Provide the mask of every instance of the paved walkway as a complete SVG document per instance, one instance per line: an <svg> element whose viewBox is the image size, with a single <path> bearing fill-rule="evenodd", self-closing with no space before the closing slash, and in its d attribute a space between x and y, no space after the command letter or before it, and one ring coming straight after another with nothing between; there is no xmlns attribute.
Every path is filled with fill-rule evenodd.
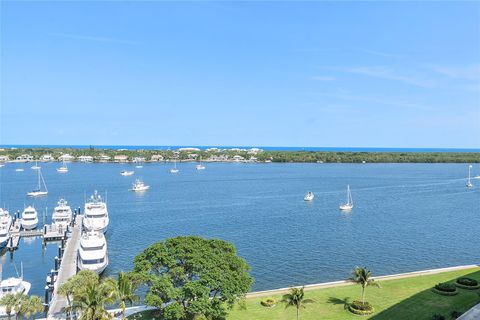
<svg viewBox="0 0 480 320"><path fill-rule="evenodd" d="M478 304L472 308L465 313L456 320L475 320L480 319L480 304Z"/></svg>
<svg viewBox="0 0 480 320"><path fill-rule="evenodd" d="M62 311L67 305L66 297L57 294L58 287L65 282L77 272L77 252L81 235L82 216L78 215L76 218L76 222L71 237L68 239L64 253L57 279L54 286L54 290L48 313L47 319L65 319L65 315Z"/></svg>
<svg viewBox="0 0 480 320"><path fill-rule="evenodd" d="M452 271L468 269L476 268L480 267L480 265L467 265L463 266L460 266L419 271L391 275L372 277L376 280L384 281L418 276L435 274ZM352 285L352 282L345 280L338 281L315 284L313 284L302 286L295 286L298 288L304 287L306 292L307 291L313 290L321 288L326 288L340 286ZM276 289L263 291L253 292L247 294L247 298L268 296L273 295L280 294L284 294L289 292L290 288L282 288Z"/></svg>

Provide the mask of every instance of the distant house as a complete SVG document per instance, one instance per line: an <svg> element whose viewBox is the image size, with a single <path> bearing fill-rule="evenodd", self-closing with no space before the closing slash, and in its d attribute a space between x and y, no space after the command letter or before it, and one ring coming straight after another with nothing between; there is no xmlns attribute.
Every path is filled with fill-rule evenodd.
<svg viewBox="0 0 480 320"><path fill-rule="evenodd" d="M255 157L251 156L248 161L251 162L256 162L259 160Z"/></svg>
<svg viewBox="0 0 480 320"><path fill-rule="evenodd" d="M228 155L212 155L205 161L212 162L217 162L228 161Z"/></svg>
<svg viewBox="0 0 480 320"><path fill-rule="evenodd" d="M259 148L252 148L248 150L248 154L253 154L255 155L261 152L263 152L263 150Z"/></svg>
<svg viewBox="0 0 480 320"><path fill-rule="evenodd" d="M150 160L153 162L163 161L164 159L165 158L161 155L152 155Z"/></svg>
<svg viewBox="0 0 480 320"><path fill-rule="evenodd" d="M5 162L9 161L9 156L5 155L0 155L0 162Z"/></svg>
<svg viewBox="0 0 480 320"><path fill-rule="evenodd" d="M111 157L106 155L102 155L104 154L100 155L97 158L97 160L100 162L109 162L111 159Z"/></svg>
<svg viewBox="0 0 480 320"><path fill-rule="evenodd" d="M198 154L188 154L187 158L188 157L190 159L196 159L198 156Z"/></svg>
<svg viewBox="0 0 480 320"><path fill-rule="evenodd" d="M115 155L114 158L114 162L118 162L123 163L128 162L128 156L126 155Z"/></svg>
<svg viewBox="0 0 480 320"><path fill-rule="evenodd" d="M87 156L83 155L78 157L78 161L83 162L93 162L93 160L94 160L92 156Z"/></svg>
<svg viewBox="0 0 480 320"><path fill-rule="evenodd" d="M75 157L69 154L62 154L58 159L59 161L63 161L67 162L72 161L76 158Z"/></svg>
<svg viewBox="0 0 480 320"><path fill-rule="evenodd" d="M200 151L200 149L198 148L189 147L185 148L179 148L178 150L179 152L186 151Z"/></svg>
<svg viewBox="0 0 480 320"><path fill-rule="evenodd" d="M16 158L17 161L24 162L33 161L33 156L25 154L23 155L21 155Z"/></svg>
<svg viewBox="0 0 480 320"><path fill-rule="evenodd" d="M134 157L132 161L132 162L137 163L145 162L146 160L146 158L144 157Z"/></svg>
<svg viewBox="0 0 480 320"><path fill-rule="evenodd" d="M245 160L245 158L239 155L234 155L236 156L233 156L232 160L236 162L240 162Z"/></svg>
<svg viewBox="0 0 480 320"><path fill-rule="evenodd" d="M54 160L54 159L52 155L48 154L45 154L40 157L40 161L45 162L55 161Z"/></svg>

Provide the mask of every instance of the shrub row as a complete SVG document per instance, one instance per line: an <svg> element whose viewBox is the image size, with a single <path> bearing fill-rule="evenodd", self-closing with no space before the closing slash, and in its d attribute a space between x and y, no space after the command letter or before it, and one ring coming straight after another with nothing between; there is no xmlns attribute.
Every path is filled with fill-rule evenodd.
<svg viewBox="0 0 480 320"><path fill-rule="evenodd" d="M454 292L457 290L455 285L451 283L446 283L447 282L443 283L438 283L434 288L439 291L446 292Z"/></svg>
<svg viewBox="0 0 480 320"><path fill-rule="evenodd" d="M477 280L470 278L464 277L462 277L457 279L455 285L460 288L471 290L474 290L480 288L480 285Z"/></svg>
<svg viewBox="0 0 480 320"><path fill-rule="evenodd" d="M267 298L263 300L260 301L262 302L260 302L262 306L267 307L274 307L276 304L276 300L273 298Z"/></svg>

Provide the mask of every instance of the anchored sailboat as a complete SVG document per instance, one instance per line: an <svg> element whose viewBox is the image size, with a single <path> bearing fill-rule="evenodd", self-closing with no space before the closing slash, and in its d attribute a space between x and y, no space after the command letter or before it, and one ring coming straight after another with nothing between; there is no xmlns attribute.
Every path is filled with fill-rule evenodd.
<svg viewBox="0 0 480 320"><path fill-rule="evenodd" d="M57 168L57 172L62 173L66 173L68 172L68 168L66 164L65 159L63 159L63 163L61 167L59 168Z"/></svg>
<svg viewBox="0 0 480 320"><path fill-rule="evenodd" d="M176 160L174 160L174 168L170 169L170 173L178 173L179 171L176 166Z"/></svg>
<svg viewBox="0 0 480 320"><path fill-rule="evenodd" d="M347 202L339 206L340 210L344 211L348 211L352 209L353 207L353 200L351 195L351 191L350 190L349 185L347 185Z"/></svg>
<svg viewBox="0 0 480 320"><path fill-rule="evenodd" d="M471 188L473 187L473 183L471 181L471 171L472 165L469 165L468 176L468 177L466 185L467 188Z"/></svg>
<svg viewBox="0 0 480 320"><path fill-rule="evenodd" d="M38 162L36 159L35 165L31 167L31 169L36 170L40 169L40 166L38 166Z"/></svg>
<svg viewBox="0 0 480 320"><path fill-rule="evenodd" d="M32 191L27 193L28 196L35 197L44 196L48 194L48 191L40 168L38 169L37 170L38 178L37 185L36 189L32 190ZM43 183L44 190L41 189Z"/></svg>

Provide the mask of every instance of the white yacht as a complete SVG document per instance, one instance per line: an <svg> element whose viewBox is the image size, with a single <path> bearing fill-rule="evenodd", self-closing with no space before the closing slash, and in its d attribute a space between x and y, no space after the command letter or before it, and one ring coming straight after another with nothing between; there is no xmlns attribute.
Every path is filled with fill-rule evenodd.
<svg viewBox="0 0 480 320"><path fill-rule="evenodd" d="M9 238L9 233L12 223L12 218L7 210L0 208L0 249L5 248L8 242Z"/></svg>
<svg viewBox="0 0 480 320"><path fill-rule="evenodd" d="M4 296L8 294L12 294L21 293L28 295L31 285L29 282L23 280L23 266L21 263L21 275L18 277L11 277L4 280L1 280L0 285L0 300ZM4 306L0 306L0 317L4 317L8 316L8 315ZM11 315L15 315L15 310L11 310ZM1 278L1 270L0 272L0 280Z"/></svg>
<svg viewBox="0 0 480 320"><path fill-rule="evenodd" d="M130 176L134 174L134 171L121 171L120 175L121 174L123 176Z"/></svg>
<svg viewBox="0 0 480 320"><path fill-rule="evenodd" d="M108 214L107 205L105 201L101 198L96 189L93 194L90 198L85 204L84 209L84 215L83 224L84 228L88 231L97 231L102 233L106 233L109 222L109 218Z"/></svg>
<svg viewBox="0 0 480 320"><path fill-rule="evenodd" d="M304 200L305 201L312 201L314 199L314 195L313 192L309 192L305 195Z"/></svg>
<svg viewBox="0 0 480 320"><path fill-rule="evenodd" d="M107 243L104 234L100 232L92 231L88 231L83 233L80 242L80 246L78 250L77 265L80 270L88 270L101 274L105 269L108 265L109 261L108 256Z"/></svg>
<svg viewBox="0 0 480 320"><path fill-rule="evenodd" d="M200 164L196 165L196 170L205 170L205 167L202 163L201 159L200 157L199 163Z"/></svg>
<svg viewBox="0 0 480 320"><path fill-rule="evenodd" d="M31 169L36 170L40 169L40 166L38 166L38 161L36 161L35 165L31 167Z"/></svg>
<svg viewBox="0 0 480 320"><path fill-rule="evenodd" d="M66 229L72 220L72 211L66 200L62 199L57 203L57 204L52 215L52 222L57 228L61 228L62 230L66 230Z"/></svg>
<svg viewBox="0 0 480 320"><path fill-rule="evenodd" d="M66 173L68 172L68 168L66 164L65 159L63 159L63 163L61 167L59 168L57 168L57 172L62 173Z"/></svg>
<svg viewBox="0 0 480 320"><path fill-rule="evenodd" d="M351 195L351 191L350 190L349 185L347 185L347 202L345 203L340 205L339 209L343 211L348 211L352 209L353 207L353 200Z"/></svg>
<svg viewBox="0 0 480 320"><path fill-rule="evenodd" d="M132 190L131 188L130 191L139 192L145 191L149 189L151 187L149 186L144 184L144 182L139 179L136 179L132 186Z"/></svg>
<svg viewBox="0 0 480 320"><path fill-rule="evenodd" d="M467 188L471 188L473 187L473 183L471 181L471 171L472 165L469 165L468 176L466 186Z"/></svg>
<svg viewBox="0 0 480 320"><path fill-rule="evenodd" d="M170 173L174 173L174 174L179 172L179 171L176 166L176 159L174 162L174 168L172 168L170 169Z"/></svg>
<svg viewBox="0 0 480 320"><path fill-rule="evenodd" d="M28 206L23 210L22 215L21 225L23 229L27 230L31 230L36 228L38 224L39 220L38 219L38 215L36 209L32 206Z"/></svg>
<svg viewBox="0 0 480 320"><path fill-rule="evenodd" d="M37 170L38 179L37 182L37 187L33 190L32 191L27 193L27 195L31 197L35 197L44 196L48 194L48 191L40 168L38 169ZM42 190L42 185L43 183L44 190Z"/></svg>

